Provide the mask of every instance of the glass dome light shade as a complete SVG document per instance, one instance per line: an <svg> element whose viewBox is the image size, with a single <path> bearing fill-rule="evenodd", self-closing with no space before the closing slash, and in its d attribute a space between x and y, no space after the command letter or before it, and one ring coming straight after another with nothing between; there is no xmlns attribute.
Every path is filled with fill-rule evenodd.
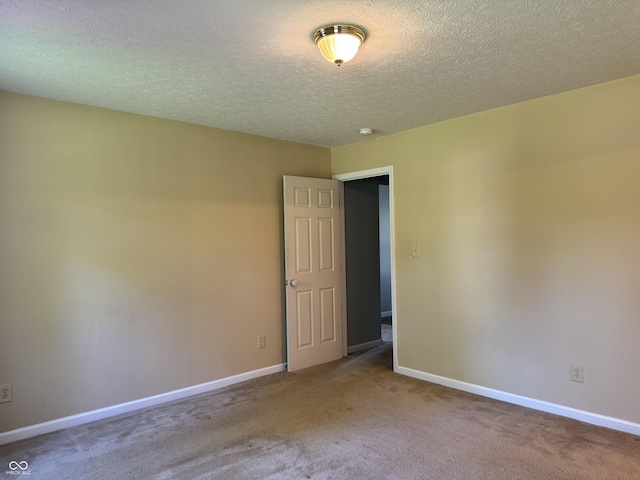
<svg viewBox="0 0 640 480"><path fill-rule="evenodd" d="M334 25L319 29L315 34L314 39L323 57L330 62L340 65L354 58L365 38L365 34L363 30L357 27L345 25Z"/></svg>

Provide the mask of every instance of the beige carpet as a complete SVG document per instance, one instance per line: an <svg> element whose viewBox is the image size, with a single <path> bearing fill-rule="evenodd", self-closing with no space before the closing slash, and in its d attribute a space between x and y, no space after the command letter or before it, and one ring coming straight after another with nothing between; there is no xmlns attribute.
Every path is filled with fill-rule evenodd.
<svg viewBox="0 0 640 480"><path fill-rule="evenodd" d="M640 479L640 438L461 392L394 374L391 370L391 343L381 346L326 365L294 373L280 373L193 398L0 447L0 478L10 461L28 461L32 479L369 479L612 479Z"/></svg>

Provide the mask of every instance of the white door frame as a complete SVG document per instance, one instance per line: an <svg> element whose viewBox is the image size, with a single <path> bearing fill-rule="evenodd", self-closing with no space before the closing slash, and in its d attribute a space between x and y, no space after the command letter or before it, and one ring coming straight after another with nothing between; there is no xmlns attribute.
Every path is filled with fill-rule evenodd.
<svg viewBox="0 0 640 480"><path fill-rule="evenodd" d="M343 295L343 356L347 356L348 352L347 341L347 311L346 278L344 265L346 265L345 236L344 193L344 182L354 180L383 176L389 176L389 209L390 231L391 269L391 290L393 319L392 323L393 341L393 369L395 373L398 368L398 359L397 336L398 313L396 302L396 285L395 252L394 185L393 166L386 166L377 168L358 171L334 175L332 178L341 182L341 212L342 234L341 244L343 263L342 281Z"/></svg>

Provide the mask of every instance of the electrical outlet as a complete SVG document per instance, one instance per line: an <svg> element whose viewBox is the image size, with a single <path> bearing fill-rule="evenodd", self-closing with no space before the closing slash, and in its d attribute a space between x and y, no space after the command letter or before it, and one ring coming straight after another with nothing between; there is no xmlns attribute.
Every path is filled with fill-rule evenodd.
<svg viewBox="0 0 640 480"><path fill-rule="evenodd" d="M262 335L258 336L258 348L260 349L264 349L266 346L266 337L265 335Z"/></svg>
<svg viewBox="0 0 640 480"><path fill-rule="evenodd" d="M582 383L583 383L583 365L571 364L571 381Z"/></svg>
<svg viewBox="0 0 640 480"><path fill-rule="evenodd" d="M5 385L0 385L0 403L11 402L12 400L12 385L10 384L3 384Z"/></svg>

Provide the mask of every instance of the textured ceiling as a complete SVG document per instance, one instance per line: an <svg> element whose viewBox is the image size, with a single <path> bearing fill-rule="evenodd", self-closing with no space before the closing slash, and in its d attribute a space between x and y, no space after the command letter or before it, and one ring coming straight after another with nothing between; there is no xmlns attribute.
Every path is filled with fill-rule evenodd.
<svg viewBox="0 0 640 480"><path fill-rule="evenodd" d="M361 140L359 127L372 127L379 136L478 111L640 73L640 0L373 0L329 1L305 0L0 0L0 89L20 93L211 126L332 148ZM332 22L349 22L363 27L369 35L355 59L339 68L323 60L311 38L316 28Z"/></svg>

